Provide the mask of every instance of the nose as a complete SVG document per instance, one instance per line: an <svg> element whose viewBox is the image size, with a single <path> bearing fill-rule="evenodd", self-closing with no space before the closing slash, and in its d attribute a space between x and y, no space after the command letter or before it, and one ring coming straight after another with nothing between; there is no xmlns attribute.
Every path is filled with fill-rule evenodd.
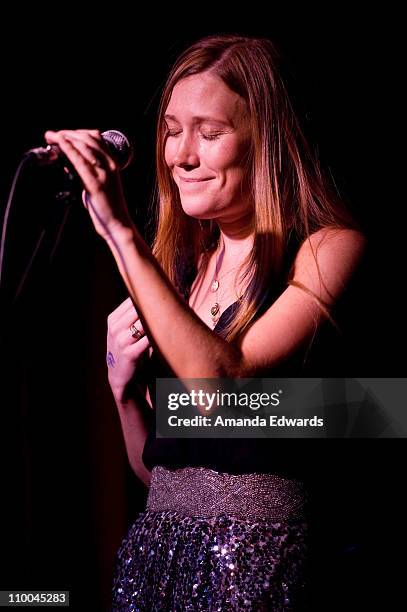
<svg viewBox="0 0 407 612"><path fill-rule="evenodd" d="M174 165L184 168L194 168L199 166L199 156L197 152L193 137L192 137L185 133L179 140L179 142L174 159Z"/></svg>

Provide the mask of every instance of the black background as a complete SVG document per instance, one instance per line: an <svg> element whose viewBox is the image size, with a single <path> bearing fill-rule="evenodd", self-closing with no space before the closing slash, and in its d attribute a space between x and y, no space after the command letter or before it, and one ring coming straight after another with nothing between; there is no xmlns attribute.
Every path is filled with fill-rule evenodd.
<svg viewBox="0 0 407 612"><path fill-rule="evenodd" d="M283 16L271 5L267 12L251 4L239 12L235 6L220 16L218 6L169 6L165 15L158 7L143 17L134 9L95 9L89 18L69 8L24 9L18 17L4 16L2 51L2 163L0 203L4 210L14 172L24 150L42 144L45 129L78 128L121 129L134 141L136 153L135 164L123 174L130 208L141 229L149 219L148 204L154 173L153 149L155 113L162 83L173 60L186 45L204 34L231 32L271 37L285 56L284 70L295 105L307 132L365 230L370 244L367 275L364 279L359 360L352 370L335 374L356 377L403 377L404 308L399 289L403 277L401 267L404 242L396 147L401 123L396 101L399 76L396 63L398 55L397 15L366 12L358 16L344 7L300 12L290 6ZM61 178L54 170L26 169L19 182L7 238L2 297L2 380L1 413L2 454L1 589L70 589L73 609L108 610L113 556L130 521L145 504L145 490L127 466L118 417L106 382L105 355L106 317L126 295L109 251L94 233L81 204L72 206L52 262L50 256L64 211L52 198ZM324 487L316 512L322 533L329 533L325 561L316 571L321 610L354 609L373 601L396 602L397 571L393 559L401 531L400 491L404 477L402 440L329 441L331 462L320 466ZM29 257L43 227L47 232L32 270L16 303L12 301Z"/></svg>

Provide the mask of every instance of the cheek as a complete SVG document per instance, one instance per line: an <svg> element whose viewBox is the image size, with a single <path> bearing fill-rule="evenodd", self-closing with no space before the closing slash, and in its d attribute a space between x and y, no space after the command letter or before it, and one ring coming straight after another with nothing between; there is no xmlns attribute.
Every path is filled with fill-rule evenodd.
<svg viewBox="0 0 407 612"><path fill-rule="evenodd" d="M246 147L242 146L242 143L230 142L225 142L215 146L209 147L202 151L201 157L205 159L208 166L213 168L226 175L230 174L237 175L243 172L243 160Z"/></svg>
<svg viewBox="0 0 407 612"><path fill-rule="evenodd" d="M207 147L201 151L201 157L206 160L207 164L220 171L224 170L225 171L233 165L235 156L232 148L225 145L219 145L217 146Z"/></svg>
<svg viewBox="0 0 407 612"><path fill-rule="evenodd" d="M244 191L243 182L243 170L238 167L233 167L225 171L221 185L221 189L225 196L225 197L233 199L238 198L242 195Z"/></svg>

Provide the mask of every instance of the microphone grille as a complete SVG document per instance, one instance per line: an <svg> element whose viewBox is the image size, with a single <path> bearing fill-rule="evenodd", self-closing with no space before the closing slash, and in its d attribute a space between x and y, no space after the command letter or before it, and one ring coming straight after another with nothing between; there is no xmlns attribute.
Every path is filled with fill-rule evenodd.
<svg viewBox="0 0 407 612"><path fill-rule="evenodd" d="M117 130L108 130L100 134L108 148L111 155L118 164L121 170L129 165L133 158L133 148L128 138L121 132Z"/></svg>

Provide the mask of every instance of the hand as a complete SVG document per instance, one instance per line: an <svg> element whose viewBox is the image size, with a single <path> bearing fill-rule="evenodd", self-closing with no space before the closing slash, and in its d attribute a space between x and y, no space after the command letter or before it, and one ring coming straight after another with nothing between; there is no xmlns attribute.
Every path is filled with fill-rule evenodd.
<svg viewBox="0 0 407 612"><path fill-rule="evenodd" d="M56 144L66 156L77 172L83 183L87 195L84 199L84 203L89 213L96 230L105 240L111 239L114 233L122 228L132 227L132 223L124 197L118 166L108 153L99 130L62 130L57 132L51 131L44 133L47 144Z"/></svg>
<svg viewBox="0 0 407 612"><path fill-rule="evenodd" d="M130 328L133 324L140 333L144 334L144 330L130 297L111 313L108 318L107 351L108 379L114 395L117 399L122 400L125 395L126 389L134 377L141 357L150 346L149 338L145 335L138 339L132 335Z"/></svg>

